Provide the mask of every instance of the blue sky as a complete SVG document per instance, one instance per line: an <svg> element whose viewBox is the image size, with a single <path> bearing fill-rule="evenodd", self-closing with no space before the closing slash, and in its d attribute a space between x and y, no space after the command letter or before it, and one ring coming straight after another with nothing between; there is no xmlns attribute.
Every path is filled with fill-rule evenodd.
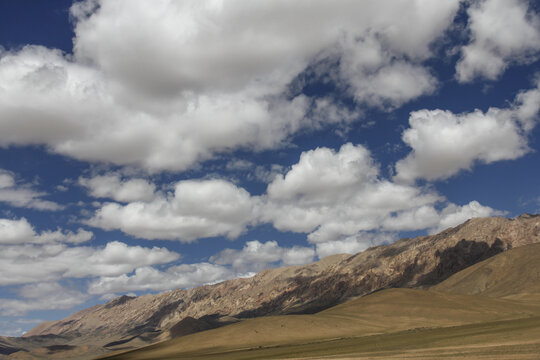
<svg viewBox="0 0 540 360"><path fill-rule="evenodd" d="M61 319L73 312L123 294L142 294L195 286L251 274L269 267L304 264L335 253L352 253L402 237L431 234L476 216L512 216L540 211L539 167L540 51L540 18L537 4L523 0L443 1L294 1L187 1L175 3L163 0L0 1L0 274L0 334L16 336L45 320Z"/></svg>

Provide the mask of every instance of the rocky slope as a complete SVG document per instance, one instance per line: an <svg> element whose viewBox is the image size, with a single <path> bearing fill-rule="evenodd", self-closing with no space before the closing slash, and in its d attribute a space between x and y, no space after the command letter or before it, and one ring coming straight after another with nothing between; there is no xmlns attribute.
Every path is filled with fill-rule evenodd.
<svg viewBox="0 0 540 360"><path fill-rule="evenodd" d="M170 337L175 334L183 334L224 324L238 319L268 315L300 313L312 313L334 305L352 297L365 295L381 289L397 287L428 287L438 283L465 268L508 249L540 241L540 216L524 215L515 219L497 218L476 218L435 235L402 240L390 245L374 247L355 255L336 255L309 265L266 270L250 278L232 280L187 290L177 290L134 298L123 296L105 304L86 309L62 320L43 324L26 333L25 338L32 341L43 336L58 336L64 345L83 344L112 348L136 346Z"/></svg>
<svg viewBox="0 0 540 360"><path fill-rule="evenodd" d="M442 357L456 359L538 359L540 345L540 242L515 248L468 267L428 290L401 288L386 289L352 299L326 310L310 315L264 316L206 332L184 336L132 351L112 353L102 359L110 360L179 359L219 360L234 359L280 359L293 356L300 359L344 358L349 359L358 358L437 359Z"/></svg>

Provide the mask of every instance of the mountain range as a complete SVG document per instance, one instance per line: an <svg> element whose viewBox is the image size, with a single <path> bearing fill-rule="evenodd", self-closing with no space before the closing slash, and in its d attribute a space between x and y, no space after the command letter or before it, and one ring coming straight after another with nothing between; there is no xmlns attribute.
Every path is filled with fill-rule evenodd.
<svg viewBox="0 0 540 360"><path fill-rule="evenodd" d="M0 356L9 359L63 358L84 359L110 355L119 359L183 358L228 358L249 358L259 351L260 358L289 357L298 352L298 357L325 356L337 353L350 354L381 354L389 358L406 350L403 344L411 344L413 352L419 339L439 339L460 338L447 332L469 331L472 339L497 332L500 327L508 327L508 344L537 333L540 328L540 244L540 216L527 214L514 219L500 218L475 218L438 234L400 240L392 244L373 247L353 255L334 255L308 265L265 270L252 277L235 279L216 284L137 297L123 296L76 313L65 319L41 324L20 338L0 337ZM524 346L525 354L540 349L539 341ZM373 336L381 338L385 346L372 347ZM155 345L133 352L125 353L151 344ZM523 332L528 336L517 336L512 331ZM423 349L421 340L416 350Z"/></svg>

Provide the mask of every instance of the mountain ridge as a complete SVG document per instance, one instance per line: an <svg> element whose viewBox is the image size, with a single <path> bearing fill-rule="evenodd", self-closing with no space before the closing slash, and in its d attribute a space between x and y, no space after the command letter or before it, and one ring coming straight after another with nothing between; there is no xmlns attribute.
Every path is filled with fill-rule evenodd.
<svg viewBox="0 0 540 360"><path fill-rule="evenodd" d="M108 354L104 359L148 359L166 358L235 359L283 358L299 351L301 359L321 359L325 353L335 360L340 353L345 359L358 358L439 358L443 353L450 358L528 359L537 358L540 341L540 242L518 247L496 255L459 272L427 290L421 289L393 288L381 290L362 297L355 298L313 315L295 315L261 317L247 320L235 325L173 339L135 350ZM403 338L396 344L392 344L392 339ZM380 344L374 349L374 336ZM486 268L491 270L486 281Z"/></svg>
<svg viewBox="0 0 540 360"><path fill-rule="evenodd" d="M220 326L237 320L262 316L302 313L313 313L343 302L353 297L362 296L387 288L405 287L427 288L436 284L465 268L506 250L528 244L540 242L540 215L523 215L514 219L499 218L476 218L437 234L409 239L402 239L392 244L373 247L354 255L337 255L307 265L265 270L250 278L236 279L186 290L176 290L154 295L147 295L135 298L123 297L114 299L105 304L82 310L65 319L42 324L28 332L22 340L33 341L41 337L54 335L62 339L65 345L92 344L100 348L112 342L119 342L127 348L140 346L172 337L169 330L187 318L210 320L211 326ZM192 328L204 325L191 323Z"/></svg>
<svg viewBox="0 0 540 360"><path fill-rule="evenodd" d="M167 328L188 315L195 318L215 314L236 316L242 318L281 313L293 313L318 310L338 302L343 298L363 295L382 288L431 285L437 278L443 280L460 269L484 259L483 250L493 254L531 242L540 242L540 217L523 216L512 220L501 218L481 218L473 219L435 235L400 240L393 244L373 247L352 256L337 256L307 265L265 270L251 278L229 280L218 284L208 285L186 290L175 290L155 295L144 296L110 307L116 300L84 310L62 321L54 322L41 331L31 330L25 336L50 334L65 335L73 331L73 325L90 312L104 310L121 311L134 306L139 299L152 299L153 316L141 319L140 311L129 319L129 323L141 323L140 319L161 328ZM450 268L444 263L445 257L452 259L464 254L471 256L466 263L456 264L452 262ZM429 262L435 257L441 259L437 266L430 266ZM223 301L231 295L234 294L234 301ZM352 284L344 282L354 276ZM518 222L527 226L520 228ZM447 242L443 246L441 239Z"/></svg>

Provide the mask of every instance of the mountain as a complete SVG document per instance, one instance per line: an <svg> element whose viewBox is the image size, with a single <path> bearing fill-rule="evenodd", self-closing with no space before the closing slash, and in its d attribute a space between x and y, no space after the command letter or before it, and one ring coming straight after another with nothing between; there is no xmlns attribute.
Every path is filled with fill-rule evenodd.
<svg viewBox="0 0 540 360"><path fill-rule="evenodd" d="M47 351L61 355L63 350L60 346L65 346L65 353L79 351L79 346L84 345L95 354L121 348L126 349L133 348L202 330L223 326L237 321L261 316L315 313L342 303L354 297L363 296L388 288L427 288L474 264L507 250L540 241L540 216L524 215L515 219L497 218L476 218L435 235L400 240L393 244L369 248L365 251L354 255L335 255L312 264L263 271L251 278L230 280L218 284L137 297L120 297L105 304L86 309L62 320L42 324L28 332L23 339L0 339L0 345L8 348L39 349L34 344L38 342L57 347ZM14 357L23 354L19 352L9 356ZM231 326L244 326L240 323Z"/></svg>
<svg viewBox="0 0 540 360"><path fill-rule="evenodd" d="M510 342L524 346L528 358L537 353L534 349L526 349L527 344L532 342L535 347L540 346L540 304L526 304L515 301L476 296L447 294L423 290L402 288L383 290L312 315L269 316L246 320L237 324L173 339L137 350L106 356L109 360L146 359L266 359L291 357L304 359L313 357L319 359L324 355L343 356L350 359L379 357L388 359L392 354L402 359L404 351L413 350L420 352L444 346L447 353L463 351L463 347L482 347L485 355L491 355L490 346L501 347ZM478 339L482 332L489 334L488 338ZM399 342L395 343L395 338L401 338ZM491 360L496 356L488 356Z"/></svg>
<svg viewBox="0 0 540 360"><path fill-rule="evenodd" d="M105 357L110 360L131 359L192 358L205 359L280 358L294 354L298 358L319 358L331 354L333 359L341 355L347 358L434 358L442 356L452 358L494 358L536 359L540 348L540 277L540 243L509 250L465 269L428 290L397 288L384 290L351 300L313 315L294 315L261 317L213 330L167 341L137 350Z"/></svg>
<svg viewBox="0 0 540 360"><path fill-rule="evenodd" d="M503 256L496 256L468 268L452 276L443 282L433 287L432 290L468 295L482 295L501 298L522 300L527 299L533 299L540 300L540 242L520 247L508 252Z"/></svg>

